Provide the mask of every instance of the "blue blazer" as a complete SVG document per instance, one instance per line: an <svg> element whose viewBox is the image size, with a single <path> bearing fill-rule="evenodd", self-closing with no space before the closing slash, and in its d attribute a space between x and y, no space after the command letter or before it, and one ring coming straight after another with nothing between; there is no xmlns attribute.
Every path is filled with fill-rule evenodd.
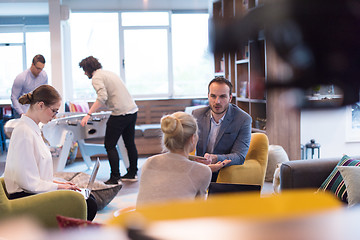
<svg viewBox="0 0 360 240"><path fill-rule="evenodd" d="M218 160L221 161L228 159L233 160L227 165L239 165L243 164L248 151L251 137L251 127L252 119L249 114L233 104L229 104L229 107L226 113L215 142L213 154L218 155ZM211 110L209 106L194 110L192 114L197 120L199 128L199 140L196 147L196 155L203 157L207 148L208 137L210 130L211 123L210 125Z"/></svg>

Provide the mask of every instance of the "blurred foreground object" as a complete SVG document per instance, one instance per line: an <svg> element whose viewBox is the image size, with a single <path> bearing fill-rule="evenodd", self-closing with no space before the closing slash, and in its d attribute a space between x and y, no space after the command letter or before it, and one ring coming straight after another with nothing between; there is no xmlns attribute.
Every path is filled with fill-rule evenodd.
<svg viewBox="0 0 360 240"><path fill-rule="evenodd" d="M151 237L142 239L250 239L258 240L263 239L287 240L292 239L341 239L343 229L338 222L338 214L343 211L342 204L332 194L324 192L317 194L312 190L297 190L295 191L285 191L280 194L262 197L255 193L229 194L217 195L208 200L176 201L139 207L134 211L125 211L111 219L108 224L115 227L125 227L134 231L140 236Z"/></svg>
<svg viewBox="0 0 360 240"><path fill-rule="evenodd" d="M25 240L23 239L32 240L37 240L46 239L44 238L46 234L46 233L44 229L39 225L37 223L34 219L25 217L16 217L12 218L7 218L5 221L4 219L0 220L0 239L3 240Z"/></svg>
<svg viewBox="0 0 360 240"><path fill-rule="evenodd" d="M267 88L293 88L299 90L293 93L302 99L301 107L334 107L352 104L359 101L360 82L358 78L360 74L360 44L360 2L353 0L338 1L334 0L320 0L316 1L308 0L273 0L251 10L243 18L220 19L216 18L210 25L210 39L214 53L225 52L236 52L244 42L258 39L262 34L265 38L268 45L272 47L283 62L281 68L286 68L281 77L268 75ZM326 86L332 85L340 92L340 96L333 97L335 101L327 101L330 97L324 96L325 104L305 97L312 88L319 86ZM274 60L269 58L269 62Z"/></svg>

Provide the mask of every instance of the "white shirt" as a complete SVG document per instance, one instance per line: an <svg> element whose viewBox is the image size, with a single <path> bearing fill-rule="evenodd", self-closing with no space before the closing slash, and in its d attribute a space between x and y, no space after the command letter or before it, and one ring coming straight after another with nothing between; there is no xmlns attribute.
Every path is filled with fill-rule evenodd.
<svg viewBox="0 0 360 240"><path fill-rule="evenodd" d="M221 126L222 121L224 120L225 114L219 119L219 123L216 123L212 115L211 114L210 123L211 123L210 130L208 138L207 151L205 152L212 153L213 153L214 148L216 139Z"/></svg>
<svg viewBox="0 0 360 240"><path fill-rule="evenodd" d="M97 100L106 105L110 111L112 111L111 115L123 115L136 113L139 109L127 89L121 78L114 73L106 70L98 69L93 73L92 80L92 84L97 94Z"/></svg>
<svg viewBox="0 0 360 240"><path fill-rule="evenodd" d="M6 162L4 177L6 188L9 194L23 191L31 193L37 193L46 192L54 190L57 190L57 184L53 183L53 165L51 153L42 138L39 126L30 118L24 115L22 115L18 123L14 129L11 136Z"/></svg>

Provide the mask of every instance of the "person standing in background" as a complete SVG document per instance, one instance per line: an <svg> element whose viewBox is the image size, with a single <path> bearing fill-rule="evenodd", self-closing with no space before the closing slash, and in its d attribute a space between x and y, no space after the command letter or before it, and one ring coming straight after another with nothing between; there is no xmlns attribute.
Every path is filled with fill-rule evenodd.
<svg viewBox="0 0 360 240"><path fill-rule="evenodd" d="M11 94L12 108L15 110L14 113L15 118L18 118L28 110L29 106L28 104L25 105L21 105L18 100L22 96L32 91L41 85L48 84L48 77L45 71L43 71L45 64L45 59L43 55L38 54L33 58L31 66L29 69L27 69L18 75L15 79L12 87Z"/></svg>
<svg viewBox="0 0 360 240"><path fill-rule="evenodd" d="M87 114L81 121L81 125L85 126L92 114L105 104L111 112L111 114L106 125L105 140L104 142L111 170L110 179L105 182L105 184L118 184L118 180L127 181L137 181L137 170L138 154L135 142L135 125L137 117L138 108L122 80L119 76L112 72L103 70L100 62L92 56L90 56L80 61L79 66L83 69L86 76L90 79L92 79L92 84L97 94L97 98ZM119 155L116 146L120 136L122 136L127 150L130 164L127 174L123 176L120 175L119 163Z"/></svg>

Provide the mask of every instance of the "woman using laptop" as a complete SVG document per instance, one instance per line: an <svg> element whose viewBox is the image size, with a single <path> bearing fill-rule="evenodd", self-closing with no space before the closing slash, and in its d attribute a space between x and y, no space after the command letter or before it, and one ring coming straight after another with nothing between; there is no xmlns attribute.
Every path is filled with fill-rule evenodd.
<svg viewBox="0 0 360 240"><path fill-rule="evenodd" d="M226 164L224 163L213 164L210 166L190 160L188 154L194 150L198 140L198 127L196 121L193 116L183 112L177 112L171 115L165 116L161 119L161 129L163 133L163 142L164 148L168 152L153 156L147 159L142 168L138 197L137 198L137 206L151 203L179 199L193 199L196 197L200 197L204 198L211 179L212 170L218 170Z"/></svg>
<svg viewBox="0 0 360 240"><path fill-rule="evenodd" d="M61 189L65 189L79 191L80 189L74 184L67 182L62 182L53 180L53 168L52 157L49 148L45 143L39 126L40 122L45 124L52 120L56 115L61 104L61 96L51 85L42 85L31 92L24 95L19 98L20 104L29 104L30 106L27 112L21 116L19 122L14 129L11 137L7 156L4 177L6 188L9 194L9 199L14 199L45 192ZM97 206L94 197L90 197L87 201L88 213L88 220L92 220L95 216L97 211Z"/></svg>

